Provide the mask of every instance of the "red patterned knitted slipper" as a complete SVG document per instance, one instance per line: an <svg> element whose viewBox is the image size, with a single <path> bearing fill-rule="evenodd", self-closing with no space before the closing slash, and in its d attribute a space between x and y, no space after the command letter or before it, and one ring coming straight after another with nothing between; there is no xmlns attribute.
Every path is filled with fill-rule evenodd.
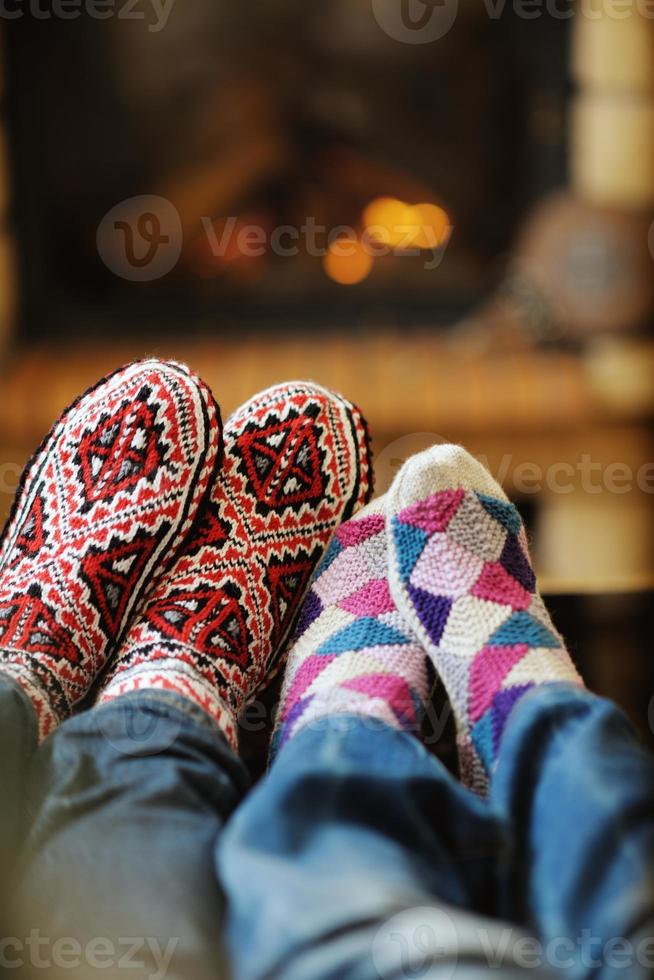
<svg viewBox="0 0 654 980"><path fill-rule="evenodd" d="M185 366L148 359L125 367L100 382L70 406L54 426L27 466L0 544L0 672L13 678L24 688L38 715L40 736L44 738L88 691L113 648L122 640L137 605L191 531L215 474L222 442L219 411L209 390Z"/></svg>
<svg viewBox="0 0 654 980"><path fill-rule="evenodd" d="M237 712L279 668L280 654L312 575L336 527L369 499L373 487L369 443L365 422L356 408L339 396L310 383L297 382L270 388L239 409L226 424L224 462L203 521L171 572L151 595L139 621L134 624L111 670L101 702L133 690L157 688L176 691L199 703L217 722L235 747Z"/></svg>

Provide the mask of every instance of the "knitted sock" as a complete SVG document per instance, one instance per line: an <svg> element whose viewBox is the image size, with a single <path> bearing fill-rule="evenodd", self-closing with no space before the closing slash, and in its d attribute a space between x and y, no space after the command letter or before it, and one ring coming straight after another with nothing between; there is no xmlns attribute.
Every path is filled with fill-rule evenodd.
<svg viewBox="0 0 654 980"><path fill-rule="evenodd" d="M425 651L410 635L390 595L387 574L387 549L384 501L381 497L339 528L319 568L302 610L294 641L290 649L273 742L274 753L300 729L315 719L348 714L376 717L397 728L417 734L429 691Z"/></svg>
<svg viewBox="0 0 654 980"><path fill-rule="evenodd" d="M484 794L510 711L525 692L536 685L556 681L582 683L536 589L536 580L528 555L526 533L518 512L483 466L460 447L444 445L427 450L408 461L398 473L387 496L389 555L391 594L433 662L447 690L456 717L462 781Z"/></svg>
<svg viewBox="0 0 654 980"><path fill-rule="evenodd" d="M14 678L25 690L37 713L41 738L46 736L87 692L114 646L124 635L135 606L190 531L217 465L221 440L219 412L208 389L183 366L150 360L127 366L104 379L74 403L57 422L26 468L0 546L0 672Z"/></svg>
<svg viewBox="0 0 654 980"><path fill-rule="evenodd" d="M224 466L214 487L205 520L167 578L149 598L115 662L99 700L105 701L132 690L158 688L179 692L202 706L218 723L233 746L237 746L236 714L279 667L279 656L313 572L338 524L366 502L371 490L370 454L365 424L359 412L342 398L312 384L299 382L270 388L239 409L226 424Z"/></svg>

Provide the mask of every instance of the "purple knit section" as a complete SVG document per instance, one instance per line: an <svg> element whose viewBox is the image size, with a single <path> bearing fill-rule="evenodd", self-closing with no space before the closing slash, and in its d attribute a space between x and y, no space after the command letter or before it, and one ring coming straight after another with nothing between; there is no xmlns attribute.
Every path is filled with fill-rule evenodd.
<svg viewBox="0 0 654 980"><path fill-rule="evenodd" d="M514 686L498 692L493 702L492 716L493 734L493 750L496 754L509 716L516 703L534 684L529 682L528 684Z"/></svg>
<svg viewBox="0 0 654 980"><path fill-rule="evenodd" d="M530 593L534 593L536 586L536 578L530 563L523 551L517 535L510 533L507 537L500 559L502 565L508 573Z"/></svg>
<svg viewBox="0 0 654 980"><path fill-rule="evenodd" d="M287 742L292 732L295 721L299 719L305 710L311 703L314 699L313 695L302 700L295 702L284 721L274 747L275 753Z"/></svg>
<svg viewBox="0 0 654 980"><path fill-rule="evenodd" d="M434 644L438 645L442 637L453 602L451 598L444 596L435 596L409 583L407 587L411 601L420 620Z"/></svg>
<svg viewBox="0 0 654 980"><path fill-rule="evenodd" d="M305 599L294 633L295 637L302 635L317 618L323 610L323 606L319 597L314 591L310 591Z"/></svg>

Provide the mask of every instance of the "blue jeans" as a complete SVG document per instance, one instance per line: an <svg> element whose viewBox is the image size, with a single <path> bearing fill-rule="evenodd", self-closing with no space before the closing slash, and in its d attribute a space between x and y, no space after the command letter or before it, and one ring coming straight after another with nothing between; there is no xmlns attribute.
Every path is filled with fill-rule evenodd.
<svg viewBox="0 0 654 980"><path fill-rule="evenodd" d="M19 787L21 773L1 745L0 764L16 772L16 787L25 799L30 826L19 867L19 884L11 911L12 946L0 950L5 967L21 959L29 976L42 976L24 939L32 929L49 942L37 950L43 961L50 957L49 976L73 976L179 978L194 980L229 977L224 948L235 977L294 980L376 978L584 977L647 977L654 974L654 761L637 743L624 716L609 702L562 685L530 692L510 718L488 804L467 793L417 741L378 722L351 717L319 722L299 733L280 753L270 772L248 796L246 770L203 714L177 695L131 695L67 721L31 758L26 789ZM30 716L14 687L0 684L1 736L30 740Z"/></svg>
<svg viewBox="0 0 654 980"><path fill-rule="evenodd" d="M20 780L4 745L12 732L24 733L25 740L35 739L34 719L21 692L0 680L0 786L7 766L14 775L14 805L27 819L22 850L13 874L16 880L0 943L0 973L29 978L148 978L152 980L211 980L228 976L221 936L224 901L214 870L214 849L226 822L248 789L249 781L244 767L203 711L177 695L156 692L130 695L67 720L33 755ZM11 801L2 796L3 812Z"/></svg>

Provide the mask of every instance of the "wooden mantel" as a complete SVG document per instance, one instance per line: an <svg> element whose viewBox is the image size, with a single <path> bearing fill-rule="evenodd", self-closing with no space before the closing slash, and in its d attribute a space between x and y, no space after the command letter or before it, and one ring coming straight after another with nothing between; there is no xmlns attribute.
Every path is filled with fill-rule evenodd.
<svg viewBox="0 0 654 980"><path fill-rule="evenodd" d="M156 343L112 342L69 345L44 344L14 353L0 374L0 442L17 445L37 441L68 402L96 379L133 358L155 355L183 360L202 375L212 388L225 416L255 392L283 380L305 378L335 388L360 405L376 433L385 438L404 433L430 429L450 439L464 434L545 433L643 415L643 405L621 404L598 383L594 363L571 352L523 350L519 351L474 353L461 349L442 335L417 332L413 334L384 332L363 336L334 335L273 338L267 336L228 340L169 340Z"/></svg>

